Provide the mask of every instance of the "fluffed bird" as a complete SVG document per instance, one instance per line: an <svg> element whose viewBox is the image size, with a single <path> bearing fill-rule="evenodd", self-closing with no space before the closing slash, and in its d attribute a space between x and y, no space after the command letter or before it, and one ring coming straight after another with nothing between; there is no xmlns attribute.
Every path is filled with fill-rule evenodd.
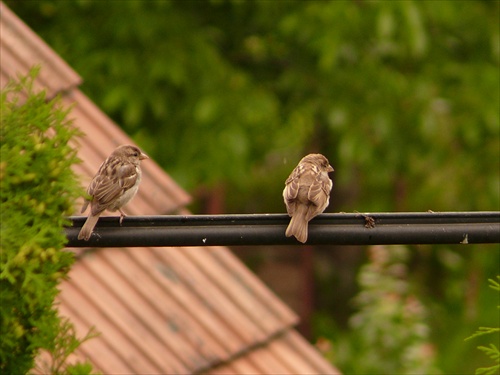
<svg viewBox="0 0 500 375"><path fill-rule="evenodd" d="M283 196L287 211L291 219L285 233L287 237L295 236L298 241L305 243L308 237L308 224L311 219L324 211L329 204L329 199L332 186L332 182L327 173L334 171L326 157L321 154L309 154L301 159L286 181Z"/></svg>
<svg viewBox="0 0 500 375"><path fill-rule="evenodd" d="M138 190L142 174L140 166L141 160L148 159L147 155L141 151L138 147L130 145L121 145L114 150L111 154L101 165L98 171L87 188L87 193L90 199L86 199L81 212L85 212L90 202L90 213L87 219L79 233L78 239L89 240L100 215L106 210L120 212L120 226L125 215L121 209L124 206L134 197Z"/></svg>

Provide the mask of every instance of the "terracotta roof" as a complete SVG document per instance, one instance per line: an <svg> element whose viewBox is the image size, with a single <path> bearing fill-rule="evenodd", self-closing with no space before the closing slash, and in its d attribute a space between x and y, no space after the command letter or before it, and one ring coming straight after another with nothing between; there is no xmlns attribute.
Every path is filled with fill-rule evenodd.
<svg viewBox="0 0 500 375"><path fill-rule="evenodd" d="M70 272L70 279L60 284L59 307L61 314L70 318L81 337L94 325L101 335L83 344L73 358L89 360L102 373L145 373L178 374L197 373L220 374L334 374L338 373L294 328L298 320L297 316L286 306L226 248L221 247L173 248L109 248L86 252L77 261ZM77 141L79 157L85 162L75 167L85 186L106 156L119 144L132 143L131 139L79 90L80 77L1 2L0 85L4 85L9 77L25 74L33 64L43 64L36 86L47 89L50 96L63 92L64 104L76 104L71 114L75 126L89 135ZM126 208L129 213L141 215L186 212L185 206L191 199L153 160L143 162L143 180L138 195Z"/></svg>
<svg viewBox="0 0 500 375"><path fill-rule="evenodd" d="M0 28L1 40L1 49L2 53L0 57L1 68L0 81L0 87L3 87L10 77L16 77L19 72L25 74L34 65L39 64L48 68L43 69L36 83L38 87L47 90L47 96L52 97L58 92L70 89L81 83L81 78L46 44L4 4L0 2L0 10L1 24Z"/></svg>

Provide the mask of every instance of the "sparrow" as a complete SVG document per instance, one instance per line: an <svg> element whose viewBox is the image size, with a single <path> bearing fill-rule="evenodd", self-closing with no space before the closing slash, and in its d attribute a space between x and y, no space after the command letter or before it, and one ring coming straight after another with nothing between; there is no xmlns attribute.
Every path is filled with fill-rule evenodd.
<svg viewBox="0 0 500 375"><path fill-rule="evenodd" d="M105 210L114 211L118 210L120 213L120 226L126 214L120 209L125 205L134 197L138 190L142 175L140 167L141 160L150 158L136 146L128 145L121 145L114 150L111 154L101 165L98 171L87 188L87 193L90 198L85 200L81 213L85 212L90 202L90 213L87 219L79 233L78 238L88 241L97 222L99 217Z"/></svg>
<svg viewBox="0 0 500 375"><path fill-rule="evenodd" d="M283 196L287 211L291 219L285 233L287 237L295 236L297 240L303 243L307 242L308 232L308 222L313 218L324 211L329 203L329 198L332 187L332 182L327 173L334 171L326 157L321 154L309 154L301 159L298 165L292 172L286 181Z"/></svg>

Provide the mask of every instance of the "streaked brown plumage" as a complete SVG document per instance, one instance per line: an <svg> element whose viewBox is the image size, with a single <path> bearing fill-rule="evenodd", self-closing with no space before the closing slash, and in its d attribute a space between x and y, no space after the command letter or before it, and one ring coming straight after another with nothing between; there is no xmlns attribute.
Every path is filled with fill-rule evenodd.
<svg viewBox="0 0 500 375"><path fill-rule="evenodd" d="M297 240L303 243L307 242L308 232L308 222L313 218L324 211L329 203L329 199L332 186L332 182L327 173L334 171L326 157L320 154L309 154L302 159L285 182L285 188L283 192L283 196L287 211L291 219L285 234L288 237L295 236Z"/></svg>
<svg viewBox="0 0 500 375"><path fill-rule="evenodd" d="M120 225L125 215L120 209L129 202L136 194L141 180L140 161L148 158L148 156L135 146L129 145L121 145L113 151L109 157L103 162L87 189L87 193L91 198L91 200L86 200L82 208L82 213L85 212L90 202L91 211L77 238L80 239L89 240L89 239L101 213L107 210L120 212Z"/></svg>

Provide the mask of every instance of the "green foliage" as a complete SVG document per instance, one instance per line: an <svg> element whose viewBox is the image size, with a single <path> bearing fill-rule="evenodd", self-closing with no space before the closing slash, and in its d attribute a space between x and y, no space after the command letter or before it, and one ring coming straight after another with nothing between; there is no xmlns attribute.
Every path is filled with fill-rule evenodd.
<svg viewBox="0 0 500 375"><path fill-rule="evenodd" d="M78 339L73 325L67 318L62 318L60 324L58 334L55 340L53 349L48 354L51 361L43 360L43 362L37 364L38 373L55 375L78 374L90 374L92 370L91 364L78 362L74 364L68 364L68 357L75 352L78 347L86 341L98 336L100 334L92 327L85 337Z"/></svg>
<svg viewBox="0 0 500 375"><path fill-rule="evenodd" d="M357 311L350 319L351 334L348 341L335 340L331 350L337 364L343 372L357 374L426 374L439 373L435 363L435 351L430 341L430 329L427 319L427 310L412 291L408 278L407 262L410 254L406 247L386 247L378 246L370 249L370 262L361 268L358 279L360 290L354 301Z"/></svg>
<svg viewBox="0 0 500 375"><path fill-rule="evenodd" d="M498 347L491 343L488 347L484 346L479 346L478 349L485 353L495 364L489 367L482 368L478 368L475 373L478 375L492 375L500 373L500 351ZM485 335L490 334L500 333L500 327L480 327L479 330L465 340L469 340L481 336ZM490 288L499 292L500 292L500 283L492 279L489 279L490 284ZM496 277L500 282L500 275ZM500 305L496 307L500 309Z"/></svg>
<svg viewBox="0 0 500 375"><path fill-rule="evenodd" d="M1 244L0 267L0 315L1 319L0 372L7 374L23 374L33 367L33 360L40 349L53 350L60 329L60 320L53 305L58 283L65 277L73 261L73 254L62 250L66 241L63 226L68 223L64 216L72 213L74 200L82 193L71 166L78 161L75 150L67 144L76 133L66 118L68 110L62 108L57 98L46 103L45 92L34 93L33 82L38 70L33 70L30 75L11 82L1 91L1 150L0 173L1 187L0 194L1 210L0 233Z"/></svg>
<svg viewBox="0 0 500 375"><path fill-rule="evenodd" d="M498 2L358 1L257 2L249 1L190 2L186 1L66 2L48 0L36 2L6 1L36 30L86 79L83 89L149 151L188 190L203 184L227 183L228 191L237 192L228 198L231 211L250 211L284 209L275 194L295 162L307 151L323 151L334 164L336 185L332 205L338 210L363 207L363 211L392 210L472 210L499 207L499 87L500 33L497 26Z"/></svg>

